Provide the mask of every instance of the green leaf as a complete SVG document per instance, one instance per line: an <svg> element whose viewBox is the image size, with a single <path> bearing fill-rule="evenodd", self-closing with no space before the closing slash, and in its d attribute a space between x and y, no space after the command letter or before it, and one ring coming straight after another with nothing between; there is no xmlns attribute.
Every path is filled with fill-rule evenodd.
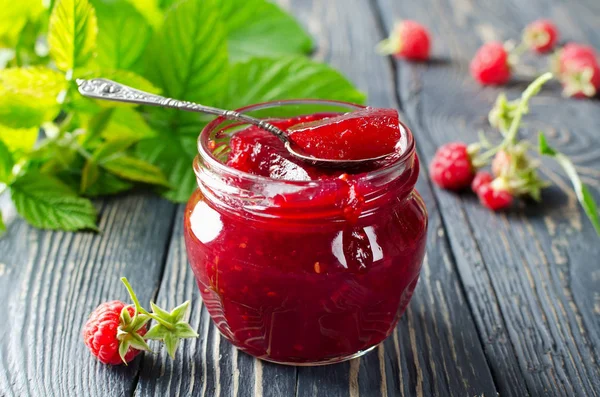
<svg viewBox="0 0 600 397"><path fill-rule="evenodd" d="M147 45L152 34L152 29L150 24L144 16L131 4L134 0L122 0L109 3L101 1L94 1L98 22L98 51L97 62L102 68L113 69L128 69L139 59Z"/></svg>
<svg viewBox="0 0 600 397"><path fill-rule="evenodd" d="M85 195L89 197L95 197L102 196L111 195L126 191L131 189L133 185L104 170L100 169L97 181L93 185L89 186L85 192Z"/></svg>
<svg viewBox="0 0 600 397"><path fill-rule="evenodd" d="M160 168L166 176L172 189L161 192L164 197L174 202L185 203L197 187L192 165L194 154L186 151L180 140L175 137L166 137L154 138L141 141L136 147L136 153L139 157ZM195 152L195 146L191 146L193 147Z"/></svg>
<svg viewBox="0 0 600 397"><path fill-rule="evenodd" d="M217 2L220 6L221 13L227 29L227 41L230 58L234 60L241 60L253 57L262 56L274 57L284 55L309 53L313 47L312 39L298 23L294 18L282 10L275 4L262 0L218 0Z"/></svg>
<svg viewBox="0 0 600 397"><path fill-rule="evenodd" d="M59 96L66 88L66 82L63 75L48 68L42 67L31 67L29 68L13 68L0 70L0 123L11 128L25 128L38 127L44 122L53 120L58 114L60 110Z"/></svg>
<svg viewBox="0 0 600 397"><path fill-rule="evenodd" d="M8 184L12 178L12 169L14 165L14 160L12 154L9 149L1 139L0 141L0 183Z"/></svg>
<svg viewBox="0 0 600 397"><path fill-rule="evenodd" d="M97 230L96 223L96 210L89 200L79 197L69 188L60 181L53 177L32 171L20 176L10 185L11 197L19 214L33 226L46 229L58 229L68 231L87 229Z"/></svg>
<svg viewBox="0 0 600 397"><path fill-rule="evenodd" d="M5 226L3 219L2 212L0 209L0 237L6 230L6 224Z"/></svg>
<svg viewBox="0 0 600 397"><path fill-rule="evenodd" d="M554 158L563 169L571 181L572 184L577 197L585 212L595 229L598 235L600 236L600 218L598 214L598 207L587 187L582 183L574 165L569 158L548 145L545 135L540 132L539 135L539 150L540 154Z"/></svg>
<svg viewBox="0 0 600 397"><path fill-rule="evenodd" d="M101 165L102 165L107 161L113 158L121 156L125 153L122 153L136 142L136 139L126 138L122 138L124 139L119 139L105 142L96 149L93 154L93 160Z"/></svg>
<svg viewBox="0 0 600 397"><path fill-rule="evenodd" d="M50 53L58 68L63 71L68 71L78 68L85 67L95 54L98 29L95 10L87 0L58 0L51 14L49 23L48 42L50 49Z"/></svg>
<svg viewBox="0 0 600 397"><path fill-rule="evenodd" d="M227 55L226 34L218 9L215 5L213 0L182 0L167 12L165 21L151 41L149 48L149 60L147 76L154 84L163 89L163 93L169 97L197 102L209 105L219 104L227 81L227 68L228 62Z"/></svg>
<svg viewBox="0 0 600 397"><path fill-rule="evenodd" d="M132 181L165 186L169 186L169 182L165 177L159 168L141 159L125 155L112 157L102 162L101 166L112 173L122 178Z"/></svg>
<svg viewBox="0 0 600 397"><path fill-rule="evenodd" d="M85 164L82 170L81 182L80 183L80 193L85 194L91 186L97 182L99 178L99 168L96 162L91 159L88 159Z"/></svg>
<svg viewBox="0 0 600 397"><path fill-rule="evenodd" d="M233 109L252 104L275 100L308 98L315 99L327 99L344 101L356 103L364 103L365 95L359 91L344 77L338 72L326 64L318 63L302 57L286 57L280 59L258 58L234 65L230 71L227 107Z"/></svg>
<svg viewBox="0 0 600 397"><path fill-rule="evenodd" d="M39 128L35 127L23 129L15 129L4 126L0 124L0 140L2 140L11 152L27 152L33 148L39 135Z"/></svg>
<svg viewBox="0 0 600 397"><path fill-rule="evenodd" d="M159 4L159 0L126 0L134 6L137 10L148 22L153 28L159 28L163 21L163 14L160 8Z"/></svg>
<svg viewBox="0 0 600 397"><path fill-rule="evenodd" d="M28 21L38 19L44 8L42 0L0 0L0 47L14 47L19 39L20 33Z"/></svg>
<svg viewBox="0 0 600 397"><path fill-rule="evenodd" d="M154 137L156 134L148 125L140 113L131 108L115 108L107 124L102 131L101 136L107 140L111 140L128 138L138 140Z"/></svg>

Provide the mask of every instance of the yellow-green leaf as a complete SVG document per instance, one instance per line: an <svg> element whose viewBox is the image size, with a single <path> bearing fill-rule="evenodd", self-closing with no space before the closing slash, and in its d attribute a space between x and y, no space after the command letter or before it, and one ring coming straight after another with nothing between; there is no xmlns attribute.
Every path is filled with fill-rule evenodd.
<svg viewBox="0 0 600 397"><path fill-rule="evenodd" d="M4 126L0 124L0 138L6 145L11 152L27 152L33 148L37 140L39 133L39 128L35 127L22 129L15 129Z"/></svg>
<svg viewBox="0 0 600 397"><path fill-rule="evenodd" d="M138 11L148 22L154 29L159 28L163 21L163 14L160 8L157 0L126 0L130 3L135 7Z"/></svg>
<svg viewBox="0 0 600 397"><path fill-rule="evenodd" d="M95 53L96 49L96 41L98 29L95 10L87 0L58 0L54 7L50 19L49 26L48 41L51 55L59 69L65 71L69 71L79 67L83 67L91 60Z"/></svg>
<svg viewBox="0 0 600 397"><path fill-rule="evenodd" d="M0 124L13 128L28 128L38 126L46 121L52 121L58 114L60 110L60 96L66 88L66 82L63 75L46 67L32 67L28 68L11 68L0 71Z"/></svg>
<svg viewBox="0 0 600 397"><path fill-rule="evenodd" d="M14 164L14 160L12 154L2 140L0 140L0 184L4 183L5 184L9 183L12 175L12 171Z"/></svg>

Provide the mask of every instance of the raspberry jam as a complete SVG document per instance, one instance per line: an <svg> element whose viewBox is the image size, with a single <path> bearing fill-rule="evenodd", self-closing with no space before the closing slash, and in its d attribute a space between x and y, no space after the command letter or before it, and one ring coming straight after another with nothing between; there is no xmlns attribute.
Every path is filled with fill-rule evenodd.
<svg viewBox="0 0 600 397"><path fill-rule="evenodd" d="M407 306L417 282L424 253L427 219L424 203L414 188L419 170L412 136L407 128L400 125L401 135L397 150L389 159L368 169L356 169L345 173L308 166L290 157L277 139L258 129L219 118L208 125L199 138L199 155L194 165L199 188L191 197L185 212L185 238L189 261L196 277L205 306L222 334L241 350L259 358L280 363L312 365L338 362L361 355L381 342L392 332ZM252 116L265 118L283 128L363 109L358 106L334 102L305 100L270 103L241 109Z"/></svg>

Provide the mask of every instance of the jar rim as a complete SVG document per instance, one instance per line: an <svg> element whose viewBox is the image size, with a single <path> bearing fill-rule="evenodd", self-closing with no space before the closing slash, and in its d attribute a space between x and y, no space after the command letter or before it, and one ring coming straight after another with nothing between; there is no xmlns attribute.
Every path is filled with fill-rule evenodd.
<svg viewBox="0 0 600 397"><path fill-rule="evenodd" d="M209 141L210 133L222 123L228 120L224 116L219 116L207 124L202 130L197 139L197 146L199 155L209 168L220 174L231 176L243 181L253 183L266 183L275 184L279 183L301 187L314 187L321 186L330 182L330 178L313 180L299 181L294 180L274 179L264 176L252 174L231 167L216 158L209 147ZM414 137L411 130L401 120L398 125L403 130L406 142L403 152L392 162L380 168L360 174L355 175L357 180L371 181L405 166L407 162L412 160L415 149ZM347 107L355 111L366 108L366 106L343 101L314 99L293 99L264 102L239 108L235 111L243 112L267 109L273 107L289 105L338 105ZM194 171L198 177L199 170L198 157L194 162Z"/></svg>

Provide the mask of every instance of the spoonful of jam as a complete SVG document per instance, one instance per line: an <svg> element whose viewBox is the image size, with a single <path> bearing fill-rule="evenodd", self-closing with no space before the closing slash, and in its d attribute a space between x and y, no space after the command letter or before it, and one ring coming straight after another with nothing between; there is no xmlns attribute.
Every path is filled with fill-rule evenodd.
<svg viewBox="0 0 600 397"><path fill-rule="evenodd" d="M96 99L180 109L186 111L211 114L254 125L276 136L284 145L286 150L295 158L319 167L340 169L367 166L372 163L383 159L394 152L400 139L400 131L398 113L392 109L365 108L361 110L311 122L303 123L291 127L285 131L266 121L239 112L211 107L149 93L103 78L77 79L78 89L83 96Z"/></svg>

